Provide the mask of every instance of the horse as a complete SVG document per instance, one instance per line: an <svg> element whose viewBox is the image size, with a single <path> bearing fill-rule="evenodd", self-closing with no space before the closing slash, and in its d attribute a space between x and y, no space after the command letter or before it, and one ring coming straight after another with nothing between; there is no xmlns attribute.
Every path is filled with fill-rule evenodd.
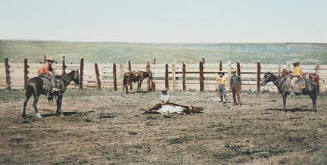
<svg viewBox="0 0 327 165"><path fill-rule="evenodd" d="M126 93L130 93L128 91L128 87L132 82L136 83L137 81L138 85L137 87L137 91L138 93L141 89L141 86L143 81L145 78L149 78L152 82L151 73L146 72L142 71L130 71L125 73L124 72L123 84L124 90L125 88ZM153 90L153 87L152 88Z"/></svg>
<svg viewBox="0 0 327 165"><path fill-rule="evenodd" d="M44 95L48 95L50 90L43 85L50 84L50 80L43 78L39 77L35 77L28 80L25 87L25 94L26 98L24 102L23 109L22 117L25 118L26 116L26 107L28 102L32 95L33 95L34 99L33 106L37 117L39 118L43 117L39 114L37 107L38 101L39 101L39 97L41 94ZM62 114L61 110L63 95L67 87L72 81L77 85L79 84L79 74L78 70L76 71L75 72L74 70L69 73L59 76L57 76L60 80L62 82L63 86L59 92L56 92L50 95L53 96L51 97L56 96L57 98L56 102L57 104L57 109L56 113L58 116Z"/></svg>
<svg viewBox="0 0 327 165"><path fill-rule="evenodd" d="M290 75L287 75L283 77L279 77L270 72L268 72L264 74L264 77L261 84L263 86L267 84L269 82L273 82L273 84L277 87L279 92L282 96L283 100L283 109L286 113L286 99L287 97L290 93L289 89L290 87L290 82L291 80ZM316 101L318 93L318 84L313 81L309 79L306 78L304 79L305 83L305 88L303 88L301 94L304 95L309 95L312 100L313 107L313 111L316 112L317 112L316 105Z"/></svg>

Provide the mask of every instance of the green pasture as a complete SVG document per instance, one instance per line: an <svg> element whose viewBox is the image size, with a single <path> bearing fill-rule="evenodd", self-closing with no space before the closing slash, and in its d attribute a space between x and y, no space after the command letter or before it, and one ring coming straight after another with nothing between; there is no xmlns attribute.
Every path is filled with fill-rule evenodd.
<svg viewBox="0 0 327 165"><path fill-rule="evenodd" d="M23 62L23 58L28 58L30 62L42 62L44 55L53 57L59 62L65 55L67 63L79 63L80 58L84 57L87 63L99 62L100 63L125 63L130 60L133 63L144 63L152 60L156 58L157 63L172 63L176 58L177 62L194 63L199 62L202 57L206 59L207 63L218 63L221 59L225 62L232 61L239 61L243 63L254 63L258 61L269 64L280 63L285 63L294 59L299 59L302 64L312 64L316 60L323 64L327 64L327 44L321 43L294 43L272 44L153 44L131 43L89 42L66 42L44 41L26 41L4 40L0 40L0 61L4 61L4 58L9 57L11 62Z"/></svg>

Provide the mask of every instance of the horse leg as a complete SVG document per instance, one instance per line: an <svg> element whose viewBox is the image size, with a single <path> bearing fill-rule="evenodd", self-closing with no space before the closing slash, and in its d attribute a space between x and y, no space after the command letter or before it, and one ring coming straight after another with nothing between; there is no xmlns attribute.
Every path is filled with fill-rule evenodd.
<svg viewBox="0 0 327 165"><path fill-rule="evenodd" d="M125 86L125 89L127 91L125 91L127 95L129 93L128 88L128 86Z"/></svg>
<svg viewBox="0 0 327 165"><path fill-rule="evenodd" d="M239 106L240 105L241 107L241 103L240 92L240 87L237 87L236 93Z"/></svg>
<svg viewBox="0 0 327 165"><path fill-rule="evenodd" d="M39 98L39 95L35 94L34 96L34 100L33 105L36 115L36 117L41 118L42 117L38 111L37 106Z"/></svg>
<svg viewBox="0 0 327 165"><path fill-rule="evenodd" d="M136 92L139 92L139 83L141 82L137 81L137 88Z"/></svg>
<svg viewBox="0 0 327 165"><path fill-rule="evenodd" d="M142 81L139 81L138 86L138 91L141 91Z"/></svg>
<svg viewBox="0 0 327 165"><path fill-rule="evenodd" d="M57 99L57 109L56 114L59 115L57 116L62 115L61 106L62 108L62 101L63 95L59 95Z"/></svg>
<svg viewBox="0 0 327 165"><path fill-rule="evenodd" d="M316 105L316 100L317 96L315 95L310 95L311 99L312 99L313 109L314 112L317 112Z"/></svg>
<svg viewBox="0 0 327 165"><path fill-rule="evenodd" d="M130 93L128 91L128 87L129 83L128 83L124 85L123 89L125 89L126 94Z"/></svg>
<svg viewBox="0 0 327 165"><path fill-rule="evenodd" d="M24 102L23 109L22 117L25 118L26 116L26 107L28 103L29 99L30 99L32 94L30 93L26 93L26 98Z"/></svg>
<svg viewBox="0 0 327 165"><path fill-rule="evenodd" d="M286 95L282 95L283 99L283 109L285 113L286 111L286 98L287 96Z"/></svg>
<svg viewBox="0 0 327 165"><path fill-rule="evenodd" d="M236 92L235 87L232 87L232 93L234 104L235 105L237 105L236 98Z"/></svg>

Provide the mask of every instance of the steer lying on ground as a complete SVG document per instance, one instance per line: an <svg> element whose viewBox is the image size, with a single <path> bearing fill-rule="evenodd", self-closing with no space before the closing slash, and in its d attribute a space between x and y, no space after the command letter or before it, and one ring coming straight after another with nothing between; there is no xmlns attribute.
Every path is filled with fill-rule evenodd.
<svg viewBox="0 0 327 165"><path fill-rule="evenodd" d="M158 104L157 104L153 107L143 113L150 114L148 113L156 114L169 113L180 114L184 113L188 114L195 113L202 113L203 109L202 107L195 107L191 105L190 106L186 106L173 103L163 103L165 104L160 103Z"/></svg>

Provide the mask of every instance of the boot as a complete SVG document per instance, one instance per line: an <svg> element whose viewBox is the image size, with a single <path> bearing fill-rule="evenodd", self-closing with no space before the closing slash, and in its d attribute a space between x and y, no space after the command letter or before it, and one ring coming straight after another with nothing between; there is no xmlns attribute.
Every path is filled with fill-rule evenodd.
<svg viewBox="0 0 327 165"><path fill-rule="evenodd" d="M220 96L221 101L220 99L219 103L221 103L223 102L223 96Z"/></svg>
<svg viewBox="0 0 327 165"><path fill-rule="evenodd" d="M227 102L227 98L228 97L224 96L225 99L224 104L227 104L228 100Z"/></svg>
<svg viewBox="0 0 327 165"><path fill-rule="evenodd" d="M235 105L237 105L237 102L235 97L233 98L234 104Z"/></svg>

